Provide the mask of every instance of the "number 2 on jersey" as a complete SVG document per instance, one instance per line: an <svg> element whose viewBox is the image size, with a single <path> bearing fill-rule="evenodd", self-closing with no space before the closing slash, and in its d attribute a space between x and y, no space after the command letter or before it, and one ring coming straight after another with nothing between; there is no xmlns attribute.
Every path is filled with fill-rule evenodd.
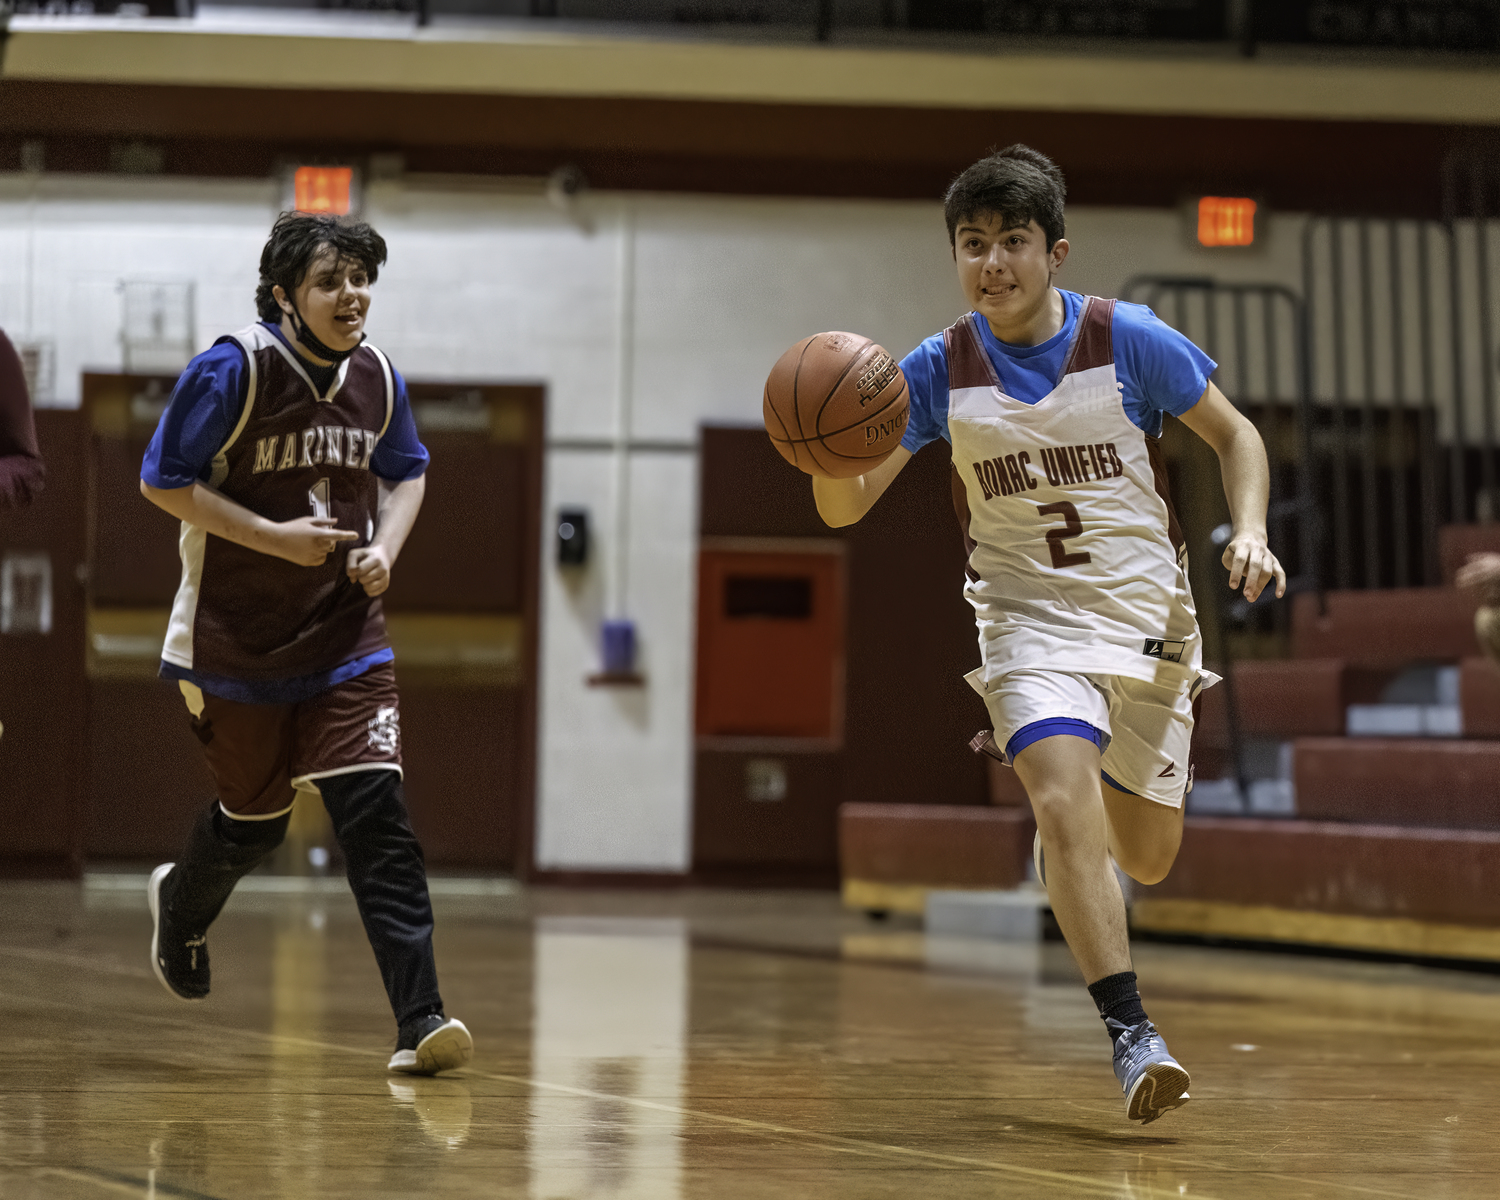
<svg viewBox="0 0 1500 1200"><path fill-rule="evenodd" d="M309 492L309 499L315 518L332 518L330 499L330 481L327 476L319 479Z"/></svg>
<svg viewBox="0 0 1500 1200"><path fill-rule="evenodd" d="M1040 515L1061 515L1066 523L1062 527L1050 529L1046 536L1052 560L1052 565L1055 569L1091 563L1091 555L1086 552L1068 552L1064 544L1065 540L1082 534L1083 528L1077 509L1073 503L1065 501L1038 506Z"/></svg>

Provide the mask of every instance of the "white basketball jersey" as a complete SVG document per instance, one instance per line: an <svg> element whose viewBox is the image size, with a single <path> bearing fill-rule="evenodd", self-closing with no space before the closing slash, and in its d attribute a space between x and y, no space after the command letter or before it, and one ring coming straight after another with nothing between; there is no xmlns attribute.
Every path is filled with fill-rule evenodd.
<svg viewBox="0 0 1500 1200"><path fill-rule="evenodd" d="M969 314L945 332L950 389L948 419L954 466L954 499L970 545L965 594L976 610L983 665L967 677L977 690L1009 671L1024 668L1107 674L1195 688L1218 680L1201 672L1201 641L1188 579L1186 549L1170 502L1159 439L1149 437L1127 416L1114 369L1112 331L1114 301L1087 297L1055 390L1034 405L1007 395Z"/></svg>

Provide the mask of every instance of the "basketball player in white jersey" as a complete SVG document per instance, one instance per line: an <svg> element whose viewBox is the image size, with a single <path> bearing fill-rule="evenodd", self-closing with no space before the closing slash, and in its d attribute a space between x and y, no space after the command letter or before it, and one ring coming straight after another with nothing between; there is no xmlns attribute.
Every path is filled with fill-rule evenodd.
<svg viewBox="0 0 1500 1200"><path fill-rule="evenodd" d="M1266 543L1269 470L1259 434L1210 381L1213 361L1143 307L1059 291L1051 281L1066 259L1063 175L1046 156L1018 144L975 163L958 177L945 197L945 213L960 284L972 310L943 333L926 340L901 363L912 396L908 432L893 455L861 478L812 480L820 514L832 527L852 524L869 511L915 451L940 436L952 444L955 505L966 528L968 598L976 609L982 665L967 677L985 701L995 727L986 747L1016 768L1038 820L1037 873L1114 1043L1114 1064L1130 1119L1148 1122L1187 1102L1189 1078L1144 1012L1131 962L1123 897L1110 861L1146 885L1164 878L1180 846L1195 696L1218 678L1204 671L1183 541L1169 500L1158 440L1165 413L1181 420L1217 452L1234 527L1223 557L1231 586L1253 601L1272 579L1283 596L1285 573Z"/></svg>

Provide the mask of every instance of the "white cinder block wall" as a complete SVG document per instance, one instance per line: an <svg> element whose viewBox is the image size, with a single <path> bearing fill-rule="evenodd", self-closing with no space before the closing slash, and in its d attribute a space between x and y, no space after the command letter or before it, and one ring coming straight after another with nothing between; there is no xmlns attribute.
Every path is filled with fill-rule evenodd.
<svg viewBox="0 0 1500 1200"><path fill-rule="evenodd" d="M376 287L370 333L408 378L543 382L547 389L536 861L543 869L681 871L690 865L692 697L698 473L694 444L701 423L758 424L764 375L784 348L812 331L839 328L867 333L899 356L962 312L938 204L594 194L571 217L552 210L541 195L492 184L374 183L365 196L365 214L389 240L390 262ZM120 370L121 280L194 281L198 348L252 320L257 258L281 193L273 182L0 174L0 324L14 340L51 342L56 366L50 404L77 405L82 370ZM1169 272L1297 283L1296 220L1283 217L1263 254L1213 257L1187 245L1178 213L1153 210L1074 209L1068 227L1074 250L1059 283L1110 295L1134 272ZM598 629L605 615L636 620L645 688L589 688L584 679L599 668ZM559 506L588 508L594 540L591 566L575 580L552 567L552 521ZM611 446L620 435L634 443L621 490ZM626 553L616 554L614 500L625 495Z"/></svg>

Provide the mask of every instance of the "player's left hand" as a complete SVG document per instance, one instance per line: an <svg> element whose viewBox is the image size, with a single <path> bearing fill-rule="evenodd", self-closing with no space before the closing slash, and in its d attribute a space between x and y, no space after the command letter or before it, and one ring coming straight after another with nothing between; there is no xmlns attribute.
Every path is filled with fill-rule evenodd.
<svg viewBox="0 0 1500 1200"><path fill-rule="evenodd" d="M1231 590L1239 588L1243 580L1242 593L1247 601L1254 603L1272 577L1276 580L1276 598L1284 597L1287 579L1284 569L1269 548L1264 533L1235 533L1224 550L1221 563L1230 571L1229 586Z"/></svg>
<svg viewBox="0 0 1500 1200"><path fill-rule="evenodd" d="M389 588L391 565L387 552L377 544L366 547L353 549L348 553L346 561L346 572L351 580L362 585L367 595L372 597L380 595Z"/></svg>

